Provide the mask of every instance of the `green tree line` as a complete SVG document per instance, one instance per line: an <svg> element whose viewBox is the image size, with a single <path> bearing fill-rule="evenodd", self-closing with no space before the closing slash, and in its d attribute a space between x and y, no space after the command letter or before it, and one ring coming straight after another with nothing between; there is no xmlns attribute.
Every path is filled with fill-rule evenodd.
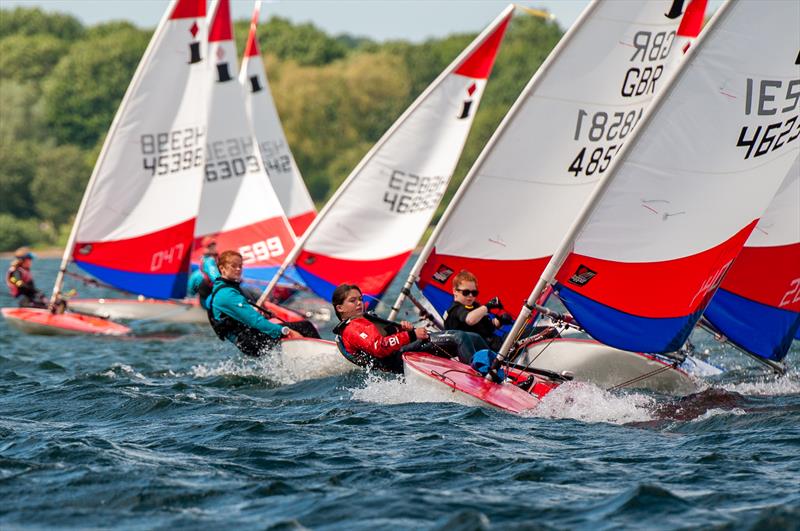
<svg viewBox="0 0 800 531"><path fill-rule="evenodd" d="M22 7L0 10L0 250L9 250L21 245L63 245L104 137L153 31L117 21L86 27L72 16ZM403 41L376 42L347 35L331 36L310 24L296 24L275 16L261 25L259 39L272 91L292 150L314 200L321 206L386 129L476 35L458 34L417 44ZM561 30L555 23L519 14L510 25L446 199L450 197L518 94L561 36ZM239 51L243 50L249 23L243 19L234 25Z"/></svg>

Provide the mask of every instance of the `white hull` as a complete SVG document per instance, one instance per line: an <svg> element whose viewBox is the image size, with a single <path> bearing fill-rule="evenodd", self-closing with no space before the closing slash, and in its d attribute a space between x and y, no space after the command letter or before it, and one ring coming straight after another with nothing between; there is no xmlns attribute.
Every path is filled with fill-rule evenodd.
<svg viewBox="0 0 800 531"><path fill-rule="evenodd" d="M135 299L73 299L69 301L69 308L75 311L114 320L149 320L172 323L183 323L204 324L208 322L206 312L203 308L196 304L150 299L139 300Z"/></svg>
<svg viewBox="0 0 800 531"><path fill-rule="evenodd" d="M649 355L616 349L588 339L560 338L552 341L546 340L529 347L525 355L515 362L521 365L527 365L531 359L536 359L531 363L530 368L551 370L555 372L570 371L574 374L576 380L587 381L605 389L614 387L646 389L664 393L683 395L699 391L698 383L694 378L679 368L675 368ZM650 375L639 380L643 375Z"/></svg>
<svg viewBox="0 0 800 531"><path fill-rule="evenodd" d="M320 339L305 338L303 339L287 339L281 342L281 362L284 368L288 370L295 380L301 380L314 379L341 375L359 368L346 360L339 352L334 342Z"/></svg>

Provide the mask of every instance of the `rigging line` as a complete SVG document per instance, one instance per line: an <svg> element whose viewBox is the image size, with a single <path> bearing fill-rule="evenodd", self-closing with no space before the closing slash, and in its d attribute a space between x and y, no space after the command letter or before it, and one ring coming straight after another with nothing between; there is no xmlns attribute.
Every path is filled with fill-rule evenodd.
<svg viewBox="0 0 800 531"><path fill-rule="evenodd" d="M621 383L611 387L606 390L608 391L614 391L626 386L639 382L671 369L677 368L678 364L677 361L671 365L666 365L656 369L648 373L643 374Z"/></svg>

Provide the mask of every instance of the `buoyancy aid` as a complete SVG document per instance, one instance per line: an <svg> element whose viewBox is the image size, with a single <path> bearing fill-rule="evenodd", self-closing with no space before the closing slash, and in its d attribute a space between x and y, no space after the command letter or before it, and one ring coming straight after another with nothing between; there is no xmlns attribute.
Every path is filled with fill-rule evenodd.
<svg viewBox="0 0 800 531"><path fill-rule="evenodd" d="M336 337L335 341L339 351L345 359L356 365L366 368L374 368L385 372L402 373L403 369L402 354L399 348L397 353L382 358L374 356L362 350L348 350L342 338L343 332L352 322L363 318L373 324L383 336L395 334L401 331L398 324L379 317L373 313L367 312L361 315L342 321L332 330ZM412 341L416 339L414 335Z"/></svg>
<svg viewBox="0 0 800 531"><path fill-rule="evenodd" d="M19 263L12 263L7 272L5 280L11 295L15 298L21 295L32 296L36 294L36 291L31 272Z"/></svg>
<svg viewBox="0 0 800 531"><path fill-rule="evenodd" d="M214 279L210 277L206 268L206 260L213 259L216 264L217 254L206 254L202 257L199 270L202 276L202 281L198 289L198 294L201 300L207 299L212 292L214 283Z"/></svg>
<svg viewBox="0 0 800 531"><path fill-rule="evenodd" d="M222 279L222 282L217 282L214 286L207 301L207 316L213 330L220 340L224 341L228 340L232 342L245 354L251 356L260 356L264 348L274 348L279 343L279 339L273 338L261 331L247 325L225 314L219 319L214 318L213 307L214 297L223 289L227 288L234 289L247 298L238 283Z"/></svg>

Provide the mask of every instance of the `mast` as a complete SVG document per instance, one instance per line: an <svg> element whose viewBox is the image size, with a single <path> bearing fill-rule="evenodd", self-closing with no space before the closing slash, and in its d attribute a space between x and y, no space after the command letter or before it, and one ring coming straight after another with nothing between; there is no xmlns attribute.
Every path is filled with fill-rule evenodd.
<svg viewBox="0 0 800 531"><path fill-rule="evenodd" d="M322 209L285 259L278 271L262 294L258 301L258 305L265 301L287 269L294 263L310 238L344 193L353 183L361 173L363 168L373 159L376 154L393 135L440 84L448 76L455 70L495 31L497 26L513 12L516 7L512 4L505 8L479 36L439 75L387 131L358 164Z"/></svg>
<svg viewBox="0 0 800 531"><path fill-rule="evenodd" d="M545 289L552 286L555 276L572 250L575 241L589 219L599 201L603 196L617 174L617 170L626 158L629 151L635 148L648 124L660 108L686 70L690 58L702 48L708 35L708 31L701 35L695 45L688 50L687 56L670 80L668 86L658 93L650 107L644 114L635 131L610 164L609 170L600 180L549 262L523 306L516 320L504 341L497 358L497 363L502 362L509 352L516 338L522 330L526 321L535 308L535 304ZM731 3L728 1L720 7L710 23L710 27L714 26L720 18L726 14Z"/></svg>
<svg viewBox="0 0 800 531"><path fill-rule="evenodd" d="M519 109L526 102L527 96L536 89L549 70L551 66L589 16L596 8L599 0L593 0L591 4L583 11L578 19L559 42L530 80L499 125L462 182L430 236L408 276L391 309L388 320L395 319L405 299L410 293L411 288L418 279L421 271L436 244L441 233L464 196L469 187L481 170L484 162L491 152L497 142L501 140L510 124L514 119Z"/></svg>

